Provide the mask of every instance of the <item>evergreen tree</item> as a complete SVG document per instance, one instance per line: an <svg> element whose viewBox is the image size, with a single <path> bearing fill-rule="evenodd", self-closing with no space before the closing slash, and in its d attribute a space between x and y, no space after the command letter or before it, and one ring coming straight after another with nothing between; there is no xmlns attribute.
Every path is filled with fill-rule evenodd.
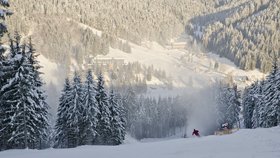
<svg viewBox="0 0 280 158"><path fill-rule="evenodd" d="M260 81L262 82L256 84L256 89L254 93L256 100L255 106L253 111L252 122L252 128L256 128L260 127L260 124L263 124L263 119L260 117L264 110L263 102L264 94L263 96L264 90L263 91L264 81Z"/></svg>
<svg viewBox="0 0 280 158"><path fill-rule="evenodd" d="M132 128L133 123L137 117L135 111L137 111L137 97L135 91L134 91L132 86L130 85L128 88L126 93L124 97L123 98L123 106L125 110L126 117L124 118L127 118L127 125L128 131L132 131L133 126Z"/></svg>
<svg viewBox="0 0 280 158"><path fill-rule="evenodd" d="M7 58L4 56L5 48L3 47L2 38L7 31L7 28L4 22L6 16L11 14L11 12L6 9L9 7L9 2L6 0L0 0L0 7L1 5L2 9L0 9L1 14L0 15L0 150L4 149L5 147L6 142L4 137L6 136L4 132L3 134L4 127L3 120L4 122L5 112L5 108L3 103L1 100L2 93L1 90L7 78L4 73L4 66L8 66L4 63L7 63Z"/></svg>
<svg viewBox="0 0 280 158"><path fill-rule="evenodd" d="M84 87L84 99L83 97L84 102L83 103L85 108L84 109L82 121L83 121L84 128L83 130L84 132L82 136L84 144L89 144L87 145L93 144L97 136L97 126L98 122L97 115L100 114L97 102L95 97L96 95L96 86L93 79L92 72L90 71L88 71Z"/></svg>
<svg viewBox="0 0 280 158"><path fill-rule="evenodd" d="M117 99L113 90L111 90L109 100L111 116L111 131L112 129L111 141L112 145L118 145L122 143L124 139L124 138L123 134L125 130L125 126L123 122L121 116L122 118L121 112L122 114L122 109L120 105L118 103Z"/></svg>
<svg viewBox="0 0 280 158"><path fill-rule="evenodd" d="M69 80L67 77L65 80L64 87L62 91L61 96L59 99L59 103L57 115L57 118L55 126L55 142L54 147L62 148L69 147L70 147L68 143L70 141L68 140L70 137L70 124L68 118L67 118L69 114L70 103L72 99L71 89L71 85Z"/></svg>
<svg viewBox="0 0 280 158"><path fill-rule="evenodd" d="M218 91L219 91L216 100L217 98L217 114L218 118L217 122L219 126L220 126L225 123L228 123L230 128L231 128L238 124L239 127L239 117L240 107L239 96L237 88L238 87L234 85L232 88L230 85L226 84L220 84L220 87Z"/></svg>
<svg viewBox="0 0 280 158"><path fill-rule="evenodd" d="M280 100L279 102L280 98L280 69L278 69L276 77L275 85L276 84L275 86L276 90L276 95L275 99L276 101L275 105L273 109L274 113L272 113L272 115L274 114L277 118L277 125L280 125Z"/></svg>
<svg viewBox="0 0 280 158"><path fill-rule="evenodd" d="M277 77L278 69L277 60L275 59L273 63L273 67L271 72L268 76L265 83L264 90L264 111L262 111L261 117L263 120L260 125L262 127L270 127L277 126L277 113L276 108L279 103L280 102L276 99L280 99L279 98L280 93L277 91L276 82L280 82L275 80L280 78Z"/></svg>
<svg viewBox="0 0 280 158"><path fill-rule="evenodd" d="M274 126L280 125L280 69L277 65L277 71L276 73L274 85L275 91L273 99L272 107L270 108L272 108L268 115L270 116L268 117L275 119L272 123ZM277 60L275 59L276 61L275 62L277 62ZM276 64L278 63L274 63Z"/></svg>
<svg viewBox="0 0 280 158"><path fill-rule="evenodd" d="M84 131L83 130L82 118L82 114L84 111L84 109L82 97L83 96L82 92L82 86L80 76L75 72L72 85L71 94L70 105L69 110L67 114L67 118L69 123L69 130L68 147L75 147L79 145L81 145L81 135Z"/></svg>
<svg viewBox="0 0 280 158"><path fill-rule="evenodd" d="M227 118L227 122L233 127L235 125L236 125L240 128L239 116L241 108L240 110L240 102L239 100L240 96L236 85L235 85L231 88L230 86L229 89L229 100L228 104L229 103L226 114Z"/></svg>
<svg viewBox="0 0 280 158"><path fill-rule="evenodd" d="M253 119L252 121L253 113L253 112L255 108L256 100L254 92L254 88L257 87L256 83L254 84L253 84L249 87L244 90L242 101L243 108L243 112L244 124L245 128L252 128L253 124Z"/></svg>
<svg viewBox="0 0 280 158"><path fill-rule="evenodd" d="M227 110L228 96L225 94L227 94L227 90L228 90L224 84L220 83L218 88L217 97L216 95L217 109L216 108L217 116L217 124L220 126L225 123L226 123L226 114Z"/></svg>
<svg viewBox="0 0 280 158"><path fill-rule="evenodd" d="M15 57L16 53L14 49L14 39L10 37L9 42L10 40L10 44L9 55L5 57L3 54L0 54L1 58L0 65L0 109L0 134L1 148L4 149L11 148L9 147L8 146L8 142L7 142L10 136L11 130L6 126L9 121L8 117L9 118L10 118L12 114L12 112L7 104L4 104L5 100L9 99L3 94L5 93L4 88L3 86L6 85L7 86L9 79L11 79L15 74L15 65L12 64L16 61L10 59L12 59ZM10 110L10 113L6 112Z"/></svg>
<svg viewBox="0 0 280 158"><path fill-rule="evenodd" d="M40 107L35 109L38 119L38 123L36 126L40 132L41 133L37 133L38 140L37 143L37 147L35 148L39 148L41 149L48 146L46 141L47 141L49 127L49 123L48 119L49 113L48 115L49 106L46 101L46 97L45 92L43 89L44 84L41 77L39 76L43 73L40 72L41 66L39 65L39 61L37 60L38 54L35 54L35 50L33 47L31 37L27 46L27 53L26 53L29 63L30 61L31 67L31 73L33 74L32 79L32 84L34 89L33 89L35 94L34 101L34 102Z"/></svg>
<svg viewBox="0 0 280 158"><path fill-rule="evenodd" d="M127 122L126 115L127 117L126 112L123 105L123 101L121 96L118 92L115 96L117 101L118 106L119 104L120 116L122 126L126 129L124 130L122 130L121 133L121 139L124 140L125 140L126 130Z"/></svg>
<svg viewBox="0 0 280 158"><path fill-rule="evenodd" d="M111 116L109 106L108 96L105 90L104 85L104 80L102 75L101 73L98 77L96 98L98 106L100 112L97 116L98 122L97 129L98 137L96 141L97 144L109 144L110 142L111 132L111 128L110 124Z"/></svg>

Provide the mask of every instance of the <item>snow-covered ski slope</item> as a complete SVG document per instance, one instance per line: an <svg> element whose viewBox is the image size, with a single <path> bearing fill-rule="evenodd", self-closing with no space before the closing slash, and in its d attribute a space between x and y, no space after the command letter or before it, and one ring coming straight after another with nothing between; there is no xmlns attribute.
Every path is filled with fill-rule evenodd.
<svg viewBox="0 0 280 158"><path fill-rule="evenodd" d="M0 158L96 158L168 158L280 158L280 127L267 129L241 130L231 135L219 136L210 136L198 138L175 139L171 140L165 140L153 142L147 142L143 143L139 142L130 142L132 143L118 146L84 146L72 149L49 149L40 151L36 150L13 150L0 152Z"/></svg>

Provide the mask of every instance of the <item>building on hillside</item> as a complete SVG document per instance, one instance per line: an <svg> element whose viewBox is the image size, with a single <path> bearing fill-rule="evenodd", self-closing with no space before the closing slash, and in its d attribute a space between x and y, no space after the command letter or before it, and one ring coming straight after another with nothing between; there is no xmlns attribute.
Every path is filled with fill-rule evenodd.
<svg viewBox="0 0 280 158"><path fill-rule="evenodd" d="M170 42L170 44L165 47L168 49L186 49L187 43L185 42Z"/></svg>
<svg viewBox="0 0 280 158"><path fill-rule="evenodd" d="M99 58L94 58L93 61L94 64L103 65L108 65L112 64L119 65L124 65L125 61L123 58L111 58L101 57L97 57Z"/></svg>
<svg viewBox="0 0 280 158"><path fill-rule="evenodd" d="M115 68L116 68L120 66L125 65L125 60L122 58L116 58L100 57L95 57L94 59L93 57L91 64L89 65L94 65L98 67L105 67L103 66L107 67L112 70Z"/></svg>

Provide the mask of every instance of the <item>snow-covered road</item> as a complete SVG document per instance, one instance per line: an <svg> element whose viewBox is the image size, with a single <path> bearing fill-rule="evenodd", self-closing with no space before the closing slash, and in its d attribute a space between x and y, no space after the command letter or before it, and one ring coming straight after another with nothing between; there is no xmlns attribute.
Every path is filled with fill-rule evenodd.
<svg viewBox="0 0 280 158"><path fill-rule="evenodd" d="M280 127L275 127L277 128L249 130L241 130L231 135L221 136L211 136L199 138L178 139L153 142L147 142L143 143L137 142L116 146L85 146L72 149L49 149L40 151L36 150L12 150L0 152L0 158L189 158L187 157L194 158L280 158Z"/></svg>

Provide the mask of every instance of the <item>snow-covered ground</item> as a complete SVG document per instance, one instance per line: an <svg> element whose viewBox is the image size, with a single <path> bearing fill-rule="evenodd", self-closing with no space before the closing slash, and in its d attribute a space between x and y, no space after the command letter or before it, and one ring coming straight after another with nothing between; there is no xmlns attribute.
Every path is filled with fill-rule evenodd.
<svg viewBox="0 0 280 158"><path fill-rule="evenodd" d="M171 158L189 158L187 157L196 158L280 158L280 127L274 127L276 128L265 129L245 130L243 129L231 135L219 136L210 136L198 138L192 138L167 140L152 142L140 142L130 141L130 143L118 146L84 146L72 149L48 149L39 151L37 150L12 150L0 152L0 157L3 158L78 158L91 158L95 157L102 158Z"/></svg>

